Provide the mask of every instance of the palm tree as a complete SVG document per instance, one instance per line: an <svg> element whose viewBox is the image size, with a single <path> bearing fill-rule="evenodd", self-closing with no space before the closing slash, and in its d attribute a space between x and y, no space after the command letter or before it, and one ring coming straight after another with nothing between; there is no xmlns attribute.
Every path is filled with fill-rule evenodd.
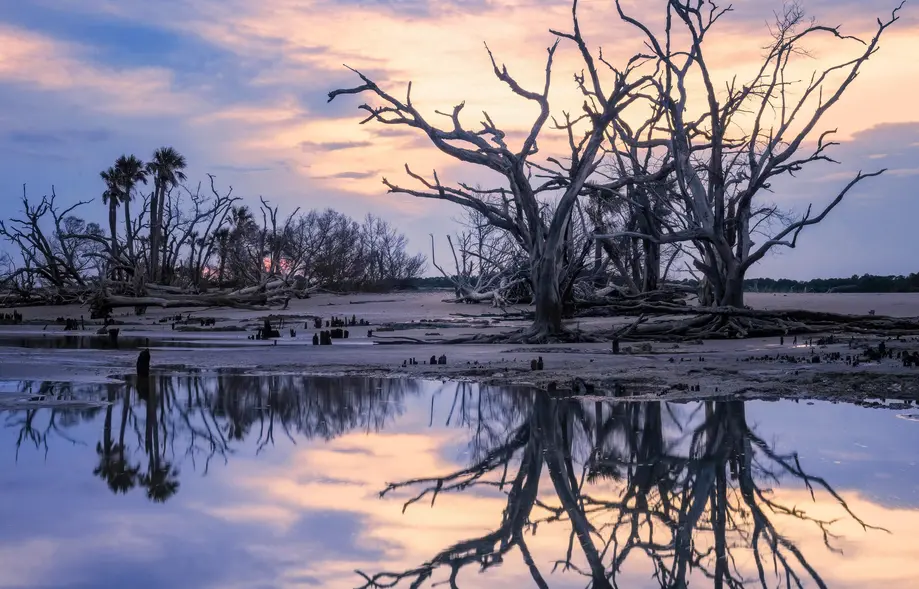
<svg viewBox="0 0 919 589"><path fill-rule="evenodd" d="M115 161L115 170L117 174L119 184L122 189L120 196L124 205L124 210L126 241L129 254L134 259L134 238L130 212L130 202L134 188L138 182L147 183L147 171L143 162L133 155L122 155Z"/></svg>
<svg viewBox="0 0 919 589"><path fill-rule="evenodd" d="M119 440L116 445L112 437L112 416L114 405L114 393L110 388L109 393L109 405L106 411L103 434L103 442L97 443L96 451L99 457L99 463L92 473L106 481L108 487L114 493L125 494L136 485L140 469L139 465L132 465L128 460L126 447L124 443L125 430L130 393L125 392L124 405Z"/></svg>
<svg viewBox="0 0 919 589"><path fill-rule="evenodd" d="M180 472L168 462L162 461L152 458L147 472L140 475L139 479L142 486L146 488L146 494L149 499L156 503L164 503L170 498L177 493L180 485L178 478Z"/></svg>
<svg viewBox="0 0 919 589"><path fill-rule="evenodd" d="M121 194L122 189L119 183L118 174L114 167L110 167L106 170L99 173L105 183L106 188L102 195L103 203L108 205L109 209L109 222L111 245L111 254L112 264L115 265L118 257L117 222L117 208L119 203L122 199Z"/></svg>
<svg viewBox="0 0 919 589"><path fill-rule="evenodd" d="M187 165L185 157L172 147L162 147L155 150L151 161L146 164L146 171L153 176L154 186L154 191L151 203L150 246L150 273L155 282L162 274L160 267L160 253L162 234L161 236L166 193L180 182L185 180L186 176L183 171Z"/></svg>
<svg viewBox="0 0 919 589"><path fill-rule="evenodd" d="M233 227L232 232L238 236L244 235L250 227L254 219L253 215L248 206L244 205L232 207L230 213L230 222Z"/></svg>
<svg viewBox="0 0 919 589"><path fill-rule="evenodd" d="M147 472L139 475L140 485L146 488L147 498L155 502L163 503L175 494L179 488L179 471L161 455L161 451L159 439L160 423L156 409L162 399L162 393L155 378L138 379L138 396L146 404L145 433L145 450L148 456Z"/></svg>

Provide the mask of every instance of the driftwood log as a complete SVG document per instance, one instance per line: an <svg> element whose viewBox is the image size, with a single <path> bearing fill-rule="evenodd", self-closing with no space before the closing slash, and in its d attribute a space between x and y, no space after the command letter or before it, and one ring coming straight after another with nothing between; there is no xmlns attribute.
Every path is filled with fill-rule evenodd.
<svg viewBox="0 0 919 589"><path fill-rule="evenodd" d="M262 310L275 306L286 306L292 298L304 298L309 296L310 289L298 289L274 282L259 288L247 288L230 292L202 293L181 293L160 291L143 296L134 296L111 294L105 290L99 292L90 300L90 309L94 317L106 316L115 308L137 308L158 307L162 308L203 307L222 307L255 310Z"/></svg>

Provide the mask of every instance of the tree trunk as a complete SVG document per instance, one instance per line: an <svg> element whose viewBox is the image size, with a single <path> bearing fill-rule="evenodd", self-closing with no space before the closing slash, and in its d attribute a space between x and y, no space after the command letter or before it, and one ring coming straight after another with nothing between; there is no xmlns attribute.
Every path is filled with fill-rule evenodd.
<svg viewBox="0 0 919 589"><path fill-rule="evenodd" d="M111 243L111 253L113 265L117 262L118 254L117 225L117 201L114 196L109 198L109 220Z"/></svg>
<svg viewBox="0 0 919 589"><path fill-rule="evenodd" d="M130 201L127 197L123 202L124 208L125 229L127 249L132 260L132 263L136 263L133 260L135 255L134 248L133 230L131 224Z"/></svg>
<svg viewBox="0 0 919 589"><path fill-rule="evenodd" d="M720 306L725 306L741 308L744 307L743 279L744 275L742 271L737 270L729 272L727 277L724 278L724 283L723 292L720 293L718 302Z"/></svg>
<svg viewBox="0 0 919 589"><path fill-rule="evenodd" d="M545 255L536 260L532 268L531 279L535 302L535 320L530 329L530 333L538 338L563 333L562 318L562 304L558 274L559 274L558 261L557 256Z"/></svg>
<svg viewBox="0 0 919 589"><path fill-rule="evenodd" d="M157 233L158 245L161 249L159 255L159 265L156 271L158 280L162 281L165 277L165 266L167 258L168 246L168 242L166 238L163 234L163 225L166 195L166 188L165 185L161 187L161 192L158 204L157 219Z"/></svg>
<svg viewBox="0 0 919 589"><path fill-rule="evenodd" d="M153 283L157 282L157 271L159 263L159 247L157 211L159 207L160 195L161 187L159 181L155 181L153 193L150 205L150 234L149 245L150 250L149 257L149 278Z"/></svg>
<svg viewBox="0 0 919 589"><path fill-rule="evenodd" d="M650 292L659 289L661 261L660 244L647 240L643 240L644 267L643 286L643 292Z"/></svg>
<svg viewBox="0 0 919 589"><path fill-rule="evenodd" d="M113 453L113 447L114 441L112 435L113 407L114 405L114 391L110 388L107 395L109 404L106 410L103 432L103 450L102 454L105 458L106 462L110 461Z"/></svg>
<svg viewBox="0 0 919 589"><path fill-rule="evenodd" d="M629 267L632 278L632 282L637 285L643 285L643 276L642 269L639 258L640 258L639 253L641 249L639 245L640 240L636 239L628 239L629 261Z"/></svg>
<svg viewBox="0 0 919 589"><path fill-rule="evenodd" d="M227 252L225 246L220 255L220 261L218 271L218 275L217 279L218 287L222 286L224 282L224 276L226 261Z"/></svg>
<svg viewBox="0 0 919 589"><path fill-rule="evenodd" d="M190 247L190 252L188 262L188 268L189 276L194 286L198 286L198 281L197 274L195 271L195 265L194 261L195 251L195 244L193 240Z"/></svg>
<svg viewBox="0 0 919 589"><path fill-rule="evenodd" d="M707 277L703 277L698 285L697 294L700 307L709 307L715 305L715 297L711 280Z"/></svg>
<svg viewBox="0 0 919 589"><path fill-rule="evenodd" d="M604 276L601 276L602 264L602 246L598 239L594 244L594 257L593 264L594 286L597 288L602 288L605 284ZM595 228L595 233L600 233L599 228Z"/></svg>
<svg viewBox="0 0 919 589"><path fill-rule="evenodd" d="M174 262L168 238L164 233L163 218L161 214L158 226L159 234L159 238L161 246L160 259L159 278L161 283L168 283L172 277L172 269L174 266ZM164 200L163 198L160 202L162 208Z"/></svg>
<svg viewBox="0 0 919 589"><path fill-rule="evenodd" d="M119 434L119 447L121 452L125 452L124 441L127 423L130 412L130 396L131 398L130 388L127 388L124 393L123 399L122 412Z"/></svg>

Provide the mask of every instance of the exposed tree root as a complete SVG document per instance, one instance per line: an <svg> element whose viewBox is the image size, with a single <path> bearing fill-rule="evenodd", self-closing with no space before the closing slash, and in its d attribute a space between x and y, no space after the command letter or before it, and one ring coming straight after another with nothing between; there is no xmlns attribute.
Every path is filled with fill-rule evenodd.
<svg viewBox="0 0 919 589"><path fill-rule="evenodd" d="M668 290L651 291L634 295L622 294L612 297L576 301L573 305L574 313L577 316L602 316L621 315L633 309L640 309L644 306L659 304L666 306L672 305L682 308L686 305L687 292Z"/></svg>
<svg viewBox="0 0 919 589"><path fill-rule="evenodd" d="M732 339L842 333L885 336L904 336L919 335L919 318L899 318L868 315L857 316L797 310L783 311L759 311L735 308L686 308L677 306L645 305L643 314L630 324L617 329L601 332L566 331L557 333L535 327L498 334L480 334L449 339L433 340L406 337L376 338L378 344L508 344L589 343L605 342L617 339L624 341L656 340L661 341L677 341L715 339ZM683 318L648 322L653 317L671 317L678 314L690 316Z"/></svg>
<svg viewBox="0 0 919 589"><path fill-rule="evenodd" d="M640 315L646 313L659 315L693 313L698 311L699 307L691 307L682 302L654 301L649 301L641 299L629 299L623 300L587 303L578 303L575 307L574 317L608 317L628 315Z"/></svg>
<svg viewBox="0 0 919 589"><path fill-rule="evenodd" d="M708 309L692 308L676 311L682 314L692 314L690 318L636 325L629 333L621 335L622 339L639 340L679 341L693 339L732 339L838 333L863 334L887 336L919 335L919 320L912 318L901 318L874 316L856 316L798 310L782 311L759 311L731 308L714 308ZM668 310L667 314L675 314L675 310Z"/></svg>
<svg viewBox="0 0 919 589"><path fill-rule="evenodd" d="M602 334L587 333L578 331L551 332L547 330L527 328L498 334L478 334L447 339L432 340L401 336L387 337L374 337L375 343L382 345L415 344L442 344L446 345L461 344L543 344L566 343L593 343L606 341L606 337Z"/></svg>

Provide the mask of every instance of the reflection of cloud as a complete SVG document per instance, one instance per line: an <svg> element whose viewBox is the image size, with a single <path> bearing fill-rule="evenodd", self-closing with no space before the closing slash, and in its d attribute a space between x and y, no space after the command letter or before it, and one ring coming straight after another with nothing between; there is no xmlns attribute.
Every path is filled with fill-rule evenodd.
<svg viewBox="0 0 919 589"><path fill-rule="evenodd" d="M14 466L12 453L0 454L0 488L15 494L16 501L0 501L0 586L137 587L249 587L356 586L361 582L354 571L402 570L419 565L454 543L488 533L500 525L507 498L497 489L472 488L439 496L433 508L428 497L402 512L402 503L413 495L408 489L381 499L377 493L389 482L446 474L467 466L471 429L434 427L452 411L449 385L433 401L426 394L406 400L406 412L379 434L356 430L331 440L297 438L294 446L276 431L277 444L256 455L254 439L262 433L254 421L246 443L235 443L227 464L212 464L205 478L183 461L182 491L165 506L144 502L142 494L110 495L101 481L86 482L97 459L92 447L102 428L102 414L67 431L84 445L53 445L45 463L40 449L32 450ZM826 476L854 512L868 524L889 529L891 533L861 529L828 494L817 491L817 497L783 479L764 496L817 518L836 521L830 528L845 554L828 552L818 529L789 515L769 514L770 519L793 541L830 587L858 588L880 584L895 589L912 588L919 568L919 544L911 541L919 527L919 509L886 505L871 495L912 497L911 476L913 425L896 419L894 413L826 403L813 407L764 402L746 404L765 439L780 438L779 452L803 451L802 462L813 476ZM543 524L526 541L551 587L582 588L584 579L573 572L549 574L553 563L564 555L571 537L567 522ZM518 552L512 552L503 564L481 575L474 565L462 572L458 585L467 589L534 586ZM616 578L621 587L653 587L650 561L635 549ZM593 498L615 500L622 491L620 482L587 486ZM552 483L544 469L539 498L550 507L559 504ZM748 578L757 578L748 553L737 547L737 564ZM170 450L181 456L187 430L170 431ZM616 521L618 510L594 513L596 527ZM16 429L1 428L0 448L15 445ZM689 587L708 587L711 581L697 571ZM878 472L892 473L895 482L877 485ZM709 543L704 530L696 535L701 550ZM849 451L853 439L872 452ZM222 414L215 423L223 432L230 418ZM418 385L427 392L440 388L439 382ZM167 406L185 405L181 391ZM655 537L663 545L669 540L665 533ZM518 463L511 462L509 477L513 478ZM318 386L304 394L325 394ZM446 571L439 571L434 580L443 581ZM746 540L732 536L739 546Z"/></svg>
<svg viewBox="0 0 919 589"><path fill-rule="evenodd" d="M280 531L286 533L296 521L296 513L292 510L276 505L256 504L247 504L241 502L235 505L229 506L210 507L207 503L195 504L196 508L209 515L233 523L244 523L275 527Z"/></svg>
<svg viewBox="0 0 919 589"><path fill-rule="evenodd" d="M498 496L487 497L475 492L440 496L432 509L427 501L411 506L403 515L402 504L410 496L402 492L379 499L378 492L386 482L446 472L458 466L443 460L440 448L451 443L456 435L464 437L462 430L454 435L448 433L433 433L426 435L382 434L371 437L358 434L346 435L320 447L313 447L292 455L290 463L279 466L270 473L239 482L252 497L303 514L319 511L347 509L363 520L366 526L357 533L360 546L386 546L384 558L360 561L358 567L370 572L383 568L389 570L414 567L455 542L479 535L492 529L499 523L504 501ZM314 562L308 573L331 586L353 577L353 572L345 569L341 562ZM517 577L524 587L528 577L522 563L509 562L500 575L501 581ZM317 473L334 478L346 477L361 483L345 487L322 481ZM467 580L463 587L492 586L492 575ZM546 535L548 541L565 541L560 537ZM533 544L538 547L543 541L537 536Z"/></svg>
<svg viewBox="0 0 919 589"><path fill-rule="evenodd" d="M479 536L498 527L505 501L500 494L471 490L439 496L434 507L424 500L401 512L401 504L413 495L409 490L378 500L375 492L384 486L382 482L441 475L464 466L444 459L444 449L458 441L448 435L382 435L371 438L351 434L323 446L299 451L270 475L253 478L243 484L253 496L303 515L318 510L348 510L356 513L366 526L360 533L363 543L389 542L384 559L356 564L367 572L399 571L416 567L452 544ZM829 586L858 588L880 579L893 588L909 589L916 572L914 563L919 556L919 546L903 541L919 528L919 510L878 506L858 493L842 492L842 497L856 514L872 525L888 529L891 533L865 529L849 518L835 500L826 493L818 493L816 503L806 489L780 488L769 496L780 505L794 506L813 517L837 521L830 529L840 537L834 544L844 549L844 555L827 551L818 527L794 517L770 514L774 524L790 537ZM563 557L571 529L564 523L542 525L534 537L527 536L528 545L545 574L556 559ZM531 586L527 570L516 552L500 568L478 576L471 568L462 575L464 587ZM618 577L621 586L646 586L652 570L650 561L637 551L626 562ZM326 562L309 567L309 574L329 585L347 578L343 563ZM359 488L343 488L318 481L312 472L338 476L358 477L362 484ZM549 506L559 505L550 480L545 472L540 487L540 499ZM618 499L619 486L590 487L589 491L596 499ZM743 549L737 549L738 563L746 577L756 578L756 570ZM576 587L581 580L575 575L557 573L551 577L553 586ZM596 525L615 520L616 510L597 517ZM705 532L696 534L700 548L708 543ZM440 570L435 581L446 574Z"/></svg>

